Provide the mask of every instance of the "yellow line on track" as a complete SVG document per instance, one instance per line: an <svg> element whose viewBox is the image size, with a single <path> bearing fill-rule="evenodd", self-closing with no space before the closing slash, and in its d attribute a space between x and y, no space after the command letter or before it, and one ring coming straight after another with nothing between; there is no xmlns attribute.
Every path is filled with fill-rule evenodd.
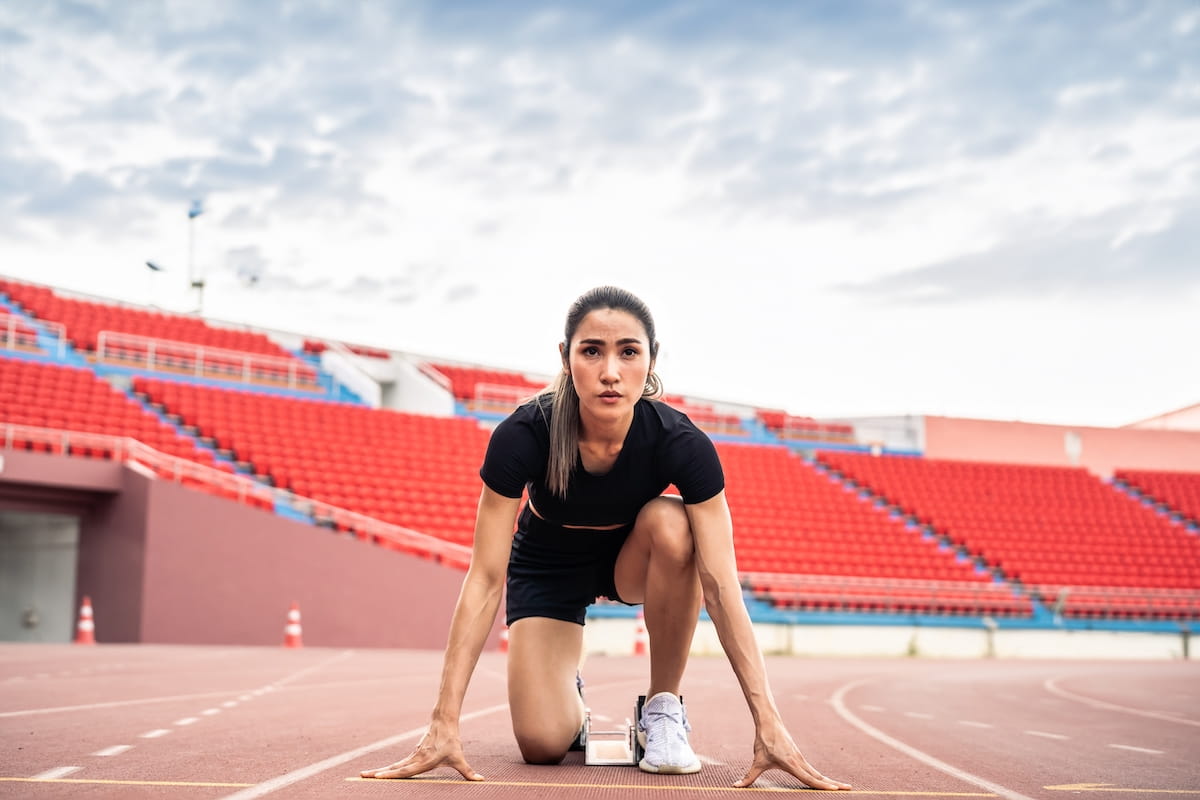
<svg viewBox="0 0 1200 800"><path fill-rule="evenodd" d="M855 789L850 792L831 790L815 790L804 787L747 787L640 784L574 783L523 781L468 781L449 778L411 778L396 780L400 783L444 784L449 785L460 784L478 787L496 786L501 787L535 787L542 788L608 790L664 792L671 791L704 792L726 792L740 794L755 792L785 793L802 792L808 794L819 792L828 794L860 797L866 795L916 797L997 797L994 793L980 792L882 790ZM346 782L375 782L389 779L349 777Z"/></svg>
<svg viewBox="0 0 1200 800"><path fill-rule="evenodd" d="M1086 792L1102 792L1167 794L1200 795L1200 789L1167 789L1145 788L1132 788L1120 787L1114 784L1098 783L1080 783L1076 784L1053 785L1043 787L1048 790L1065 791L1073 793Z"/></svg>
<svg viewBox="0 0 1200 800"><path fill-rule="evenodd" d="M108 785L143 786L188 787L211 787L240 788L256 785L251 783L183 781L125 780L103 779L41 778L7 777L0 776L0 782L42 783L49 784L85 784Z"/></svg>

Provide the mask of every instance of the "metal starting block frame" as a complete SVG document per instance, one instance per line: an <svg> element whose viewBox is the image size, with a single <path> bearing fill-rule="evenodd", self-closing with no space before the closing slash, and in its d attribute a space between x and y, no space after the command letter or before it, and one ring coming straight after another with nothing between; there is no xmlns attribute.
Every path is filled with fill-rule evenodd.
<svg viewBox="0 0 1200 800"><path fill-rule="evenodd" d="M636 766L643 758L643 748L638 737L638 724L646 697L643 695L638 697L634 710L634 722L626 719L623 726L615 730L593 730L590 708L586 712L581 736L585 757L585 764L589 766Z"/></svg>

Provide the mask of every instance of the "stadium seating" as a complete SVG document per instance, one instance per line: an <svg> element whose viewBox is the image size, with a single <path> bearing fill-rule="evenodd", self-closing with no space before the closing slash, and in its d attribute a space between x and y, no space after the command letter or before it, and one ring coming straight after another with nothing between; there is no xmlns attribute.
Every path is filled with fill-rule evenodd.
<svg viewBox="0 0 1200 800"><path fill-rule="evenodd" d="M691 401L680 395L667 395L661 397L663 402L685 413L696 426L710 434L739 437L748 436L749 432L742 424L741 419L735 414L717 412L711 404Z"/></svg>
<svg viewBox="0 0 1200 800"><path fill-rule="evenodd" d="M1036 589L1046 603L1068 615L1176 617L1200 588L1200 538L1130 497L1115 491L1085 470L1076 468L998 464L833 452L821 452L817 458L831 468L864 486L1001 570L1009 578ZM1163 590L1176 593L1168 600L1143 590Z"/></svg>
<svg viewBox="0 0 1200 800"><path fill-rule="evenodd" d="M821 451L814 466L783 445L755 444L741 418L679 394L663 397L713 436L725 467L739 568L750 593L785 610L1028 616L1039 612L1031 597L1064 616L1171 620L1200 619L1200 474L1121 469L1115 478L1140 496L1115 489L1084 470ZM47 352L36 327L48 327L95 359L100 331L124 332L182 344L291 361L317 386L317 371L260 333L215 329L197 318L61 297L48 288L0 279L0 290L40 322L0 312L0 417L11 447L113 458L103 437L130 437L166 454L232 472L206 445L263 481L309 499L317 522L414 553L401 539L371 528L381 521L469 546L480 485L477 471L489 437L476 418L508 412L519 400L545 388L542 381L512 371L428 363L421 368L454 395L469 415L449 419L138 376L133 389L189 434L182 435L89 369L47 363L65 355ZM854 428L768 410L755 411L761 425L787 442L853 442ZM120 333L105 339L120 357L134 358L139 342ZM256 505L272 510L276 499L260 485ZM186 370L187 349L160 348ZM309 338L303 351L316 356L331 344ZM346 345L361 356L391 358L385 351ZM228 491L198 479L191 486L220 494Z"/></svg>
<svg viewBox="0 0 1200 800"><path fill-rule="evenodd" d="M140 407L131 399L86 369L0 357L0 423L133 438L158 451L210 466L216 466L212 452L197 447L194 441L182 435ZM15 444L26 449L48 451L54 449L42 440ZM105 454L85 448L75 448L70 453L101 456Z"/></svg>
<svg viewBox="0 0 1200 800"><path fill-rule="evenodd" d="M1193 522L1200 523L1200 473L1192 473L1173 471L1116 470L1114 477L1149 497L1190 518Z"/></svg>
<svg viewBox="0 0 1200 800"><path fill-rule="evenodd" d="M222 451L280 487L309 498L458 543L470 544L480 487L478 470L489 434L468 418L445 419L325 401L297 399L198 386L138 377L133 388L212 442Z"/></svg>
<svg viewBox="0 0 1200 800"><path fill-rule="evenodd" d="M385 350L362 345L346 344L344 346L356 355L385 360L391 359L391 353ZM307 339L303 342L302 350L309 355L317 356L329 349L329 344L325 341L314 339Z"/></svg>
<svg viewBox="0 0 1200 800"><path fill-rule="evenodd" d="M959 611L963 593L974 596L987 593L989 613L1012 615L1030 613L1029 600L1013 596L1011 591L994 585L990 575L980 573L916 530L818 472L784 447L721 442L717 446L727 476L727 495L733 517L739 570L750 574L750 589L781 605L827 609L840 603L849 610ZM860 577L877 582L867 596L847 592L846 581ZM797 581L795 576L824 576L835 580ZM888 589L888 583L899 583L899 588Z"/></svg>
<svg viewBox="0 0 1200 800"><path fill-rule="evenodd" d="M467 404L478 400L478 387L483 386L492 386L515 387L518 397L531 395L546 387L547 382L536 381L516 372L479 367L431 363L426 365L442 375L448 380L454 398Z"/></svg>
<svg viewBox="0 0 1200 800"><path fill-rule="evenodd" d="M854 440L854 426L842 423L830 423L820 422L811 417L794 416L780 410L759 409L756 413L757 418L771 432L785 440L811 440L837 442L850 442Z"/></svg>
<svg viewBox="0 0 1200 800"><path fill-rule="evenodd" d="M262 333L212 327L201 318L64 297L49 288L0 279L0 290L37 318L62 324L68 339L75 348L94 355L102 345L102 333L124 334L107 353L108 358L146 366L146 352L160 342L158 359L149 368L196 372L196 359L201 357L214 373L241 376L251 369L257 379L273 382L285 382L299 375L304 384L316 386L316 372ZM202 348L225 352L203 354Z"/></svg>

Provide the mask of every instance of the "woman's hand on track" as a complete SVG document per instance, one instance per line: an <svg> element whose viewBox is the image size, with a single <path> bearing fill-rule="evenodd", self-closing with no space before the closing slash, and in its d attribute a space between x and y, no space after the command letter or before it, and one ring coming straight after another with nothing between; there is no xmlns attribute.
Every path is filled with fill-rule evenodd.
<svg viewBox="0 0 1200 800"><path fill-rule="evenodd" d="M755 741L753 763L743 778L734 783L734 787L745 788L753 784L764 771L775 768L785 771L792 775L811 788L826 790L848 790L852 788L849 784L827 778L809 763L801 753L790 735L781 724L768 730L760 730Z"/></svg>
<svg viewBox="0 0 1200 800"><path fill-rule="evenodd" d="M468 781L481 781L485 778L473 769L466 760L457 733L446 730L443 726L431 725L413 752L403 759L383 768L362 771L360 775L364 778L408 778L424 773L441 766L448 766L457 770Z"/></svg>

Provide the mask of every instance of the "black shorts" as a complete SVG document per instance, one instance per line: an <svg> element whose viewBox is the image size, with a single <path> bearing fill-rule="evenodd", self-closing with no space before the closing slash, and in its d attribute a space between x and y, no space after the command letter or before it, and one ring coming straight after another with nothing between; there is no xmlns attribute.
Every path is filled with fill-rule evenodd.
<svg viewBox="0 0 1200 800"><path fill-rule="evenodd" d="M508 626L525 617L543 617L584 624L586 609L600 596L621 602L614 581L615 564L620 550L632 529L632 524L613 530L592 530L567 528L542 520L526 508L520 516L512 547L507 574L506 617Z"/></svg>

